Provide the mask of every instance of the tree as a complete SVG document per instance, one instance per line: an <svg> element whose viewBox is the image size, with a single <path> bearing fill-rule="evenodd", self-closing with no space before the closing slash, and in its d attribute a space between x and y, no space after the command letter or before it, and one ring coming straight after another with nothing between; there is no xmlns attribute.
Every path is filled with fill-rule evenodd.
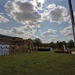
<svg viewBox="0 0 75 75"><path fill-rule="evenodd" d="M59 41L57 41L56 45L58 48L59 44Z"/></svg>
<svg viewBox="0 0 75 75"><path fill-rule="evenodd" d="M64 40L62 43L62 44L66 45L67 44Z"/></svg>
<svg viewBox="0 0 75 75"><path fill-rule="evenodd" d="M51 42L50 44L50 48L51 47L55 49L57 47L56 44L57 43Z"/></svg>
<svg viewBox="0 0 75 75"><path fill-rule="evenodd" d="M41 47L42 41L38 38L36 38L34 41L34 45L39 47L40 45Z"/></svg>
<svg viewBox="0 0 75 75"><path fill-rule="evenodd" d="M71 40L67 43L67 47L71 49L72 48L74 48L74 44L73 40Z"/></svg>
<svg viewBox="0 0 75 75"><path fill-rule="evenodd" d="M64 46L65 44L66 49L67 48L67 44L64 40L62 43Z"/></svg>

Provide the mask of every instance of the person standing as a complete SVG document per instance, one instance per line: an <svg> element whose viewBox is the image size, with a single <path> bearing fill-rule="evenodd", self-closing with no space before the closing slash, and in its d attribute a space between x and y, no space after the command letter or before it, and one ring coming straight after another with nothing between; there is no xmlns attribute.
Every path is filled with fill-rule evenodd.
<svg viewBox="0 0 75 75"><path fill-rule="evenodd" d="M5 46L7 47L6 54L9 55L9 53L10 45L8 44Z"/></svg>
<svg viewBox="0 0 75 75"><path fill-rule="evenodd" d="M66 49L65 45L63 45L64 51L66 51Z"/></svg>
<svg viewBox="0 0 75 75"><path fill-rule="evenodd" d="M4 55L7 55L7 44L5 42L4 47Z"/></svg>
<svg viewBox="0 0 75 75"><path fill-rule="evenodd" d="M2 54L2 44L0 42L0 57Z"/></svg>
<svg viewBox="0 0 75 75"><path fill-rule="evenodd" d="M4 55L5 47L3 43L2 44L2 55Z"/></svg>

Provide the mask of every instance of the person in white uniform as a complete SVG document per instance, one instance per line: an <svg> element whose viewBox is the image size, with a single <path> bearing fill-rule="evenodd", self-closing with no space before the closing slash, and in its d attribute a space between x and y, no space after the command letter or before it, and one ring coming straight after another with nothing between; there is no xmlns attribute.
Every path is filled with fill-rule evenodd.
<svg viewBox="0 0 75 75"><path fill-rule="evenodd" d="M7 49L7 47L5 43L4 45L4 55L6 55Z"/></svg>
<svg viewBox="0 0 75 75"><path fill-rule="evenodd" d="M64 51L66 51L66 49L65 45L63 45Z"/></svg>
<svg viewBox="0 0 75 75"><path fill-rule="evenodd" d="M4 55L5 47L5 46L2 42L2 55Z"/></svg>

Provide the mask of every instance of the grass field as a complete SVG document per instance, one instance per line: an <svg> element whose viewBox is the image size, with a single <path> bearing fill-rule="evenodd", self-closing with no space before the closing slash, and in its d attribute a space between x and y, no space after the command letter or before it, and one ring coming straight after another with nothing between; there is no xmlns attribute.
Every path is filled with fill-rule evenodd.
<svg viewBox="0 0 75 75"><path fill-rule="evenodd" d="M36 53L27 53L19 54L4 56L0 56L0 75L75 75L75 55L69 54L51 53L53 52L49 53L40 52Z"/></svg>

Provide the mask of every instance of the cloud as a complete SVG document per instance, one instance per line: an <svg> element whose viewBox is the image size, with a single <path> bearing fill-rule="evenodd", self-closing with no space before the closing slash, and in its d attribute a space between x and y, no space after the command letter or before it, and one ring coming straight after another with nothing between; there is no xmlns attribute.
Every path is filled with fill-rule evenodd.
<svg viewBox="0 0 75 75"><path fill-rule="evenodd" d="M34 34L36 30L36 28L35 30L33 26L31 26L25 25L27 26L23 26L18 28L15 27L11 29L13 33L23 35L21 34L29 33L33 33Z"/></svg>
<svg viewBox="0 0 75 75"><path fill-rule="evenodd" d="M11 29L12 32L17 35L17 34L20 35L24 34L24 32L19 28L14 27L14 28Z"/></svg>
<svg viewBox="0 0 75 75"><path fill-rule="evenodd" d="M4 6L7 13L9 17L10 17L19 23L23 24L26 26L18 27L19 28L15 27L11 28L9 31L15 36L21 37L25 39L28 38L33 38L31 39L38 37L34 35L37 35L35 34L37 30L37 28L40 28L41 26L41 24L42 22L48 20L46 21L54 22L60 24L63 22L65 22L67 18L67 9L63 6L58 5L54 4L50 4L46 7L43 9L43 7L45 3L46 0L16 0L12 1L8 1L5 5L6 6ZM41 30L38 32L41 32L39 35L45 39L47 39L51 41L52 40L57 40L57 36L56 34L57 30L51 29L46 30L48 31L42 32Z"/></svg>
<svg viewBox="0 0 75 75"><path fill-rule="evenodd" d="M69 37L73 36L72 26L71 26L64 28L61 32L62 34Z"/></svg>
<svg viewBox="0 0 75 75"><path fill-rule="evenodd" d="M9 20L3 16L3 13L0 13L0 24L8 22Z"/></svg>
<svg viewBox="0 0 75 75"><path fill-rule="evenodd" d="M58 38L57 40L57 36L56 38L51 38L45 39L47 38L42 39L42 42L45 43L56 42L57 42Z"/></svg>
<svg viewBox="0 0 75 75"><path fill-rule="evenodd" d="M50 35L54 35L57 31L52 29L48 29L48 30L42 33L42 35L46 36Z"/></svg>
<svg viewBox="0 0 75 75"><path fill-rule="evenodd" d="M47 31L41 33L41 37L44 39L41 41L48 43L53 42L51 41L56 42L57 40L57 35L56 34L57 30L52 29L48 29Z"/></svg>
<svg viewBox="0 0 75 75"><path fill-rule="evenodd" d="M12 32L9 34L13 33L12 34L17 37L21 37L25 39L31 38L32 39L38 38L38 36L35 35L36 31L37 31L35 27L35 30L33 26L31 26L25 25L27 26L20 27L16 28L18 27L15 27L7 31L8 30L1 31L4 32L5 34L8 33L8 31ZM57 35L55 35L56 30L55 32L55 30L50 32L51 35L41 35L39 38L44 42L49 43L52 41L55 41L53 42L57 41ZM38 31L41 32L43 34L41 30ZM7 33L5 33L5 32L6 32Z"/></svg>
<svg viewBox="0 0 75 75"><path fill-rule="evenodd" d="M19 2L17 1L24 2L29 2L33 4L33 5L37 7L38 3L40 3L42 6L44 4L46 0L14 0L14 2ZM38 7L42 7L40 5Z"/></svg>
<svg viewBox="0 0 75 75"><path fill-rule="evenodd" d="M34 26L30 26L26 25L27 26L17 27L19 28L16 27L12 28L9 30L0 29L0 34L9 35L13 34L12 35L14 36L19 37L26 39L30 38L33 39L37 38L38 36L35 35L37 30ZM57 39L57 35L54 34L58 31L51 29L49 29L49 30L42 33L41 29L40 32L43 34L38 38L42 39L40 38L44 38L45 41L46 39L46 43L48 41L49 43L49 39L51 42L53 39ZM46 35L46 33L47 33L47 34ZM50 34L49 35L49 33L50 33ZM48 39L48 40L47 41L47 39Z"/></svg>
<svg viewBox="0 0 75 75"><path fill-rule="evenodd" d="M43 10L42 7L43 9L43 5L44 5L46 0L32 0L31 4L32 3L38 10Z"/></svg>
<svg viewBox="0 0 75 75"><path fill-rule="evenodd" d="M58 40L57 37L54 37L50 39L50 42L55 42L55 44Z"/></svg>
<svg viewBox="0 0 75 75"><path fill-rule="evenodd" d="M0 28L0 34L8 35L11 36L12 35L16 37L20 37L26 39L30 38L33 39L37 38L36 34L35 36L36 31L37 31L35 27L31 25L32 26L24 25L26 26L18 27L14 27L8 30L7 30Z"/></svg>
<svg viewBox="0 0 75 75"><path fill-rule="evenodd" d="M12 34L11 30L5 30L1 28L0 29L0 34L9 35L7 34Z"/></svg>
<svg viewBox="0 0 75 75"><path fill-rule="evenodd" d="M71 16L69 14L67 17L67 21L71 24ZM75 23L75 12L73 12L74 20Z"/></svg>
<svg viewBox="0 0 75 75"><path fill-rule="evenodd" d="M74 40L72 27L71 25L67 27L60 31L60 33L64 35L66 37L65 40L67 42L70 40Z"/></svg>
<svg viewBox="0 0 75 75"><path fill-rule="evenodd" d="M37 30L33 28L35 27L31 26L25 25L27 26L18 27L14 27L9 30L5 30L1 28L0 29L0 34L8 35L12 36L11 35L18 37L20 37L25 39L32 38L30 39L34 39L38 36L35 36L36 31Z"/></svg>
<svg viewBox="0 0 75 75"><path fill-rule="evenodd" d="M4 6L6 11L7 11L8 16L9 16L15 20L20 23L25 24L29 22L33 22L31 23L36 22L34 23L38 22L41 17L40 13L39 13L33 5L29 2L13 1L9 1L4 5L6 6Z"/></svg>
<svg viewBox="0 0 75 75"><path fill-rule="evenodd" d="M67 13L65 8L61 6L57 6L59 7L56 7L50 11L50 20L55 22L62 23L63 20L64 22L64 17L67 16Z"/></svg>
<svg viewBox="0 0 75 75"><path fill-rule="evenodd" d="M39 22L41 25L41 21L42 22L46 20L51 21L49 22L54 22L60 24L63 22L65 22L67 18L67 9L63 6L53 4L49 4L48 6L43 9L44 3L45 5L46 0L15 0L13 1L9 1L4 5L6 6L4 6L6 11L7 11L8 16L9 16L18 22L26 25L28 24L29 26L29 23L33 23L33 24L38 26L37 23ZM40 12L41 11L43 12Z"/></svg>
<svg viewBox="0 0 75 75"><path fill-rule="evenodd" d="M11 29L12 33L16 36L21 37L25 39L31 38L32 39L36 38L35 34L36 32L36 28L35 30L33 26L31 26L25 25L27 26L23 26L18 28L15 27Z"/></svg>
<svg viewBox="0 0 75 75"><path fill-rule="evenodd" d="M43 16L44 16L45 19L50 21L51 22L55 22L59 24L61 24L61 23L66 21L67 15L68 13L66 12L68 12L66 8L63 6L52 4L51 4L47 6L45 11L44 12Z"/></svg>

